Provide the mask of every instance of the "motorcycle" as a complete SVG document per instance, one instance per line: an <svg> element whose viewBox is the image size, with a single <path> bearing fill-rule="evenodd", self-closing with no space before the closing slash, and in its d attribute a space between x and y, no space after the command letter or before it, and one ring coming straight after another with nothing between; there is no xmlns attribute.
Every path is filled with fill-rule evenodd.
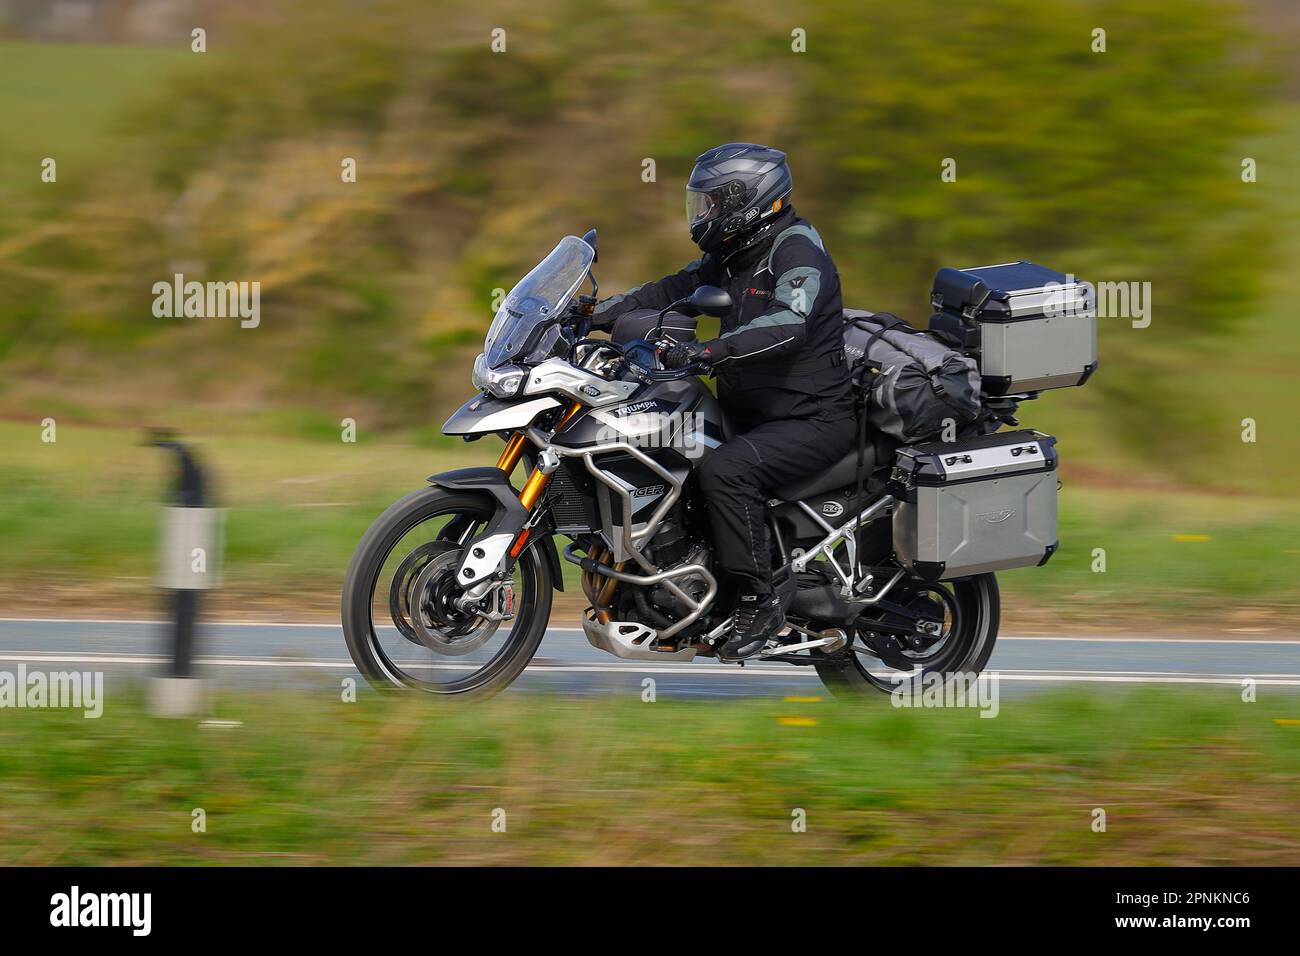
<svg viewBox="0 0 1300 956"><path fill-rule="evenodd" d="M597 300L595 231L567 237L510 291L489 328L471 379L479 392L448 419L441 430L470 442L492 435L505 441L495 465L442 472L386 510L363 535L346 573L341 618L355 665L373 685L468 698L490 695L509 685L529 664L547 632L554 591L564 589L563 561L575 565L587 606L580 623L590 645L624 660L663 663L715 657L727 634L737 594L715 575L706 506L693 477L700 461L732 435L726 416L696 367L667 370L659 360L666 341L693 333L695 316L724 316L732 305L726 291L706 286L655 315L622 317L609 338L588 336L588 318ZM836 695L874 694L929 675L978 674L989 660L998 634L1000 606L995 562L971 563L948 575L900 549L898 521L907 508L918 509L888 444L867 442L829 470L777 491L767 505L774 584L785 608L787 627L753 660L811 667ZM985 437L1009 423L1027 394L981 395L982 415L966 432ZM989 534L1003 534L1014 507L977 515ZM1051 481L1052 534L1055 530L1055 470L1038 468ZM1013 454L1051 451L1031 439Z"/></svg>

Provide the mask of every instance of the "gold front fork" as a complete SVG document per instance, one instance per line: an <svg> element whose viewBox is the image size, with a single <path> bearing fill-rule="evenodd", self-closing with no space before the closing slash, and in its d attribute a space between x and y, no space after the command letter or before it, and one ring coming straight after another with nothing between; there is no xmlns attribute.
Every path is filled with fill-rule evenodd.
<svg viewBox="0 0 1300 956"><path fill-rule="evenodd" d="M520 503L527 511L531 512L549 484L551 478L550 474L544 474L539 470L535 468L527 480L519 496Z"/></svg>
<svg viewBox="0 0 1300 956"><path fill-rule="evenodd" d="M520 431L511 435L502 451L496 466L501 469L508 475L512 473L521 458L528 441L524 433ZM582 405L577 402L573 402L560 419L556 427L557 432L570 422L582 409ZM535 471L528 481L536 477ZM539 491L545 488L544 482ZM525 493L529 486L525 485Z"/></svg>
<svg viewBox="0 0 1300 956"><path fill-rule="evenodd" d="M533 468L519 495L519 501L526 511L531 513L550 483L551 475L542 473L539 469ZM523 431L513 433L507 442L497 462L497 467L504 471L507 475L511 474L520 460L528 440ZM556 427L556 431L560 430L580 412L583 406L577 402L573 402L561 418ZM517 537L511 549L511 557L517 557L527 543L531 531L526 528Z"/></svg>
<svg viewBox="0 0 1300 956"><path fill-rule="evenodd" d="M516 432L508 440L498 459L497 466L508 475L512 473L521 457L527 442L524 432Z"/></svg>

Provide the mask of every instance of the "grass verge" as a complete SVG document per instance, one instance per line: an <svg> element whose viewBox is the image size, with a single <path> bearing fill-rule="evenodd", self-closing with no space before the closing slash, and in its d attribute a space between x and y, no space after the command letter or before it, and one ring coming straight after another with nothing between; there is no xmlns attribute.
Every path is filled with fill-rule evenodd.
<svg viewBox="0 0 1300 956"><path fill-rule="evenodd" d="M326 691L222 696L214 714L241 726L217 727L148 718L136 699L111 698L98 721L70 711L4 711L0 724L0 859L3 864L1139 864L1300 864L1300 819L1293 810L1300 773L1300 729L1273 719L1300 716L1294 698L1244 704L1227 688L1221 692L1062 693L1003 701L997 719L981 719L975 711L895 710L884 697L851 706L826 702L654 703L604 697L579 700L518 693L470 707L366 696L348 705ZM1094 808L1106 810L1106 832L1093 830ZM206 814L206 832L192 832L193 810ZM806 815L806 833L791 829L797 809ZM491 829L498 810L505 811L505 833Z"/></svg>

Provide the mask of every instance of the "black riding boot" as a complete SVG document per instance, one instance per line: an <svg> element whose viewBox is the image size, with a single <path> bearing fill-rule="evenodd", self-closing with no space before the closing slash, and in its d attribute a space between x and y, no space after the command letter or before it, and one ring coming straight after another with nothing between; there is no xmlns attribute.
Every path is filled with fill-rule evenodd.
<svg viewBox="0 0 1300 956"><path fill-rule="evenodd" d="M760 652L769 640L781 632L785 623L784 615L779 597L771 593L763 595L759 594L743 594L739 599L734 617L731 635L721 648L719 655L724 660L743 660Z"/></svg>

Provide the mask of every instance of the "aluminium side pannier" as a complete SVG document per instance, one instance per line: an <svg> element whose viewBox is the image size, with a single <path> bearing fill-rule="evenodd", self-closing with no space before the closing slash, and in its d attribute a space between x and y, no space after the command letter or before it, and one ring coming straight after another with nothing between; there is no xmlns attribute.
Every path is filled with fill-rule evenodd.
<svg viewBox="0 0 1300 956"><path fill-rule="evenodd" d="M889 488L898 502L893 515L893 545L902 566L925 580L940 580L1045 563L1057 548L1057 455L1054 437L1028 429L980 436L949 443L937 442L899 448Z"/></svg>

